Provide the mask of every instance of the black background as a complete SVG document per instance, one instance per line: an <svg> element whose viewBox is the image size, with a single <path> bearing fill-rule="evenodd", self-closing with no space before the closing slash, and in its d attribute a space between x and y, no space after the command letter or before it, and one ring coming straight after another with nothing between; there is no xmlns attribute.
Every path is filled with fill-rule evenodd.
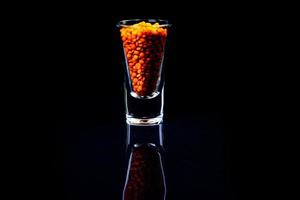
<svg viewBox="0 0 300 200"><path fill-rule="evenodd" d="M151 1L141 9L129 5L116 3L116 7L71 5L64 7L56 6L52 9L46 6L33 15L30 23L33 29L29 29L35 50L35 61L38 67L32 71L39 73L34 80L39 96L36 101L39 106L41 114L41 132L46 133L35 138L39 143L40 150L34 158L38 163L34 168L38 175L35 189L28 190L43 199L120 199L127 165L125 150L126 125L124 120L123 79L124 67L119 32L115 25L119 20L134 18L157 18L168 19L173 25L170 31L168 48L166 53L165 118L164 123L166 138L165 166L169 199L248 199L261 190L256 179L257 173L256 164L251 156L255 151L250 145L256 133L252 132L258 121L255 111L257 96L253 96L252 86L255 81L253 75L257 70L256 60L259 55L255 49L260 28L255 13L251 13L244 5L237 10L229 5L173 5L160 3L157 8Z"/></svg>

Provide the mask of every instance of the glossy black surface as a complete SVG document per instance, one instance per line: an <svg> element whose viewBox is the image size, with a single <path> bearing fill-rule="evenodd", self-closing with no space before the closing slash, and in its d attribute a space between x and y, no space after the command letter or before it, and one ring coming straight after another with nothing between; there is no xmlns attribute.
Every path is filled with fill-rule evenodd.
<svg viewBox="0 0 300 200"><path fill-rule="evenodd" d="M56 130L53 136L55 143L51 145L56 154L54 164L56 177L50 177L50 181L55 185L54 190L59 196L63 195L64 199L101 199L104 197L112 199L121 199L122 195L122 191L125 184L126 173L128 161L128 152L126 149L126 126L125 122L117 121L104 123L99 120L84 120L85 116L80 114L77 119L72 120ZM227 199L231 197L237 188L233 187L231 172L231 163L229 151L225 136L226 132L224 121L224 114L216 112L208 112L206 113L199 113L198 117L184 118L172 121L165 120L163 127L164 137L163 167L165 172L167 189L167 199L183 199L188 198L192 199L195 195L202 199Z"/></svg>

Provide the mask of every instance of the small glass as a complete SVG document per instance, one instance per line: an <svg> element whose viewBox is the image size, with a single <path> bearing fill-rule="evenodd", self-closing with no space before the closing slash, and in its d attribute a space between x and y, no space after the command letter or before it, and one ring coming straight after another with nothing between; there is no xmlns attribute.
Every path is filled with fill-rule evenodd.
<svg viewBox="0 0 300 200"><path fill-rule="evenodd" d="M171 25L167 20L153 19L132 19L130 20L123 20L118 23L117 26L120 30L124 53L124 57L126 66L124 83L125 93L126 119L127 123L133 125L153 125L161 123L163 118L164 92L164 58L166 42L169 29Z"/></svg>

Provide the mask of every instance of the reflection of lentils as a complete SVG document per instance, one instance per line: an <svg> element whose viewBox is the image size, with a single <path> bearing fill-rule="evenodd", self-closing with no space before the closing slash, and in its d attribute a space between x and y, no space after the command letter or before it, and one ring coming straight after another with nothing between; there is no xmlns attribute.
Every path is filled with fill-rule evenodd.
<svg viewBox="0 0 300 200"><path fill-rule="evenodd" d="M125 52L133 90L137 95L144 96L151 95L156 89L160 74L160 69L164 51L164 47L167 35L167 29L162 27L157 23L153 25L149 23L141 22L131 26L125 27L121 29L121 35Z"/></svg>
<svg viewBox="0 0 300 200"><path fill-rule="evenodd" d="M164 200L165 189L164 180L163 174L161 166L161 161L159 152L153 147L147 145L143 145L139 147L135 147L132 151L131 156L131 160L127 183L125 187L124 196L124 200Z"/></svg>

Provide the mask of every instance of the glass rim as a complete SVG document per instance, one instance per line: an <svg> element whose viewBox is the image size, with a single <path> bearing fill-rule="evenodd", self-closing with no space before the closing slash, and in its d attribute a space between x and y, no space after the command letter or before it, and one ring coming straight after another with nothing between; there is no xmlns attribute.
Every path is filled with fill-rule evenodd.
<svg viewBox="0 0 300 200"><path fill-rule="evenodd" d="M170 24L168 20L162 19L127 19L125 20L120 20L117 24L116 26L119 27L130 27L134 24L128 24L126 23L135 22L140 22L144 21L150 23L160 23L158 27L170 27L173 25L171 24Z"/></svg>

